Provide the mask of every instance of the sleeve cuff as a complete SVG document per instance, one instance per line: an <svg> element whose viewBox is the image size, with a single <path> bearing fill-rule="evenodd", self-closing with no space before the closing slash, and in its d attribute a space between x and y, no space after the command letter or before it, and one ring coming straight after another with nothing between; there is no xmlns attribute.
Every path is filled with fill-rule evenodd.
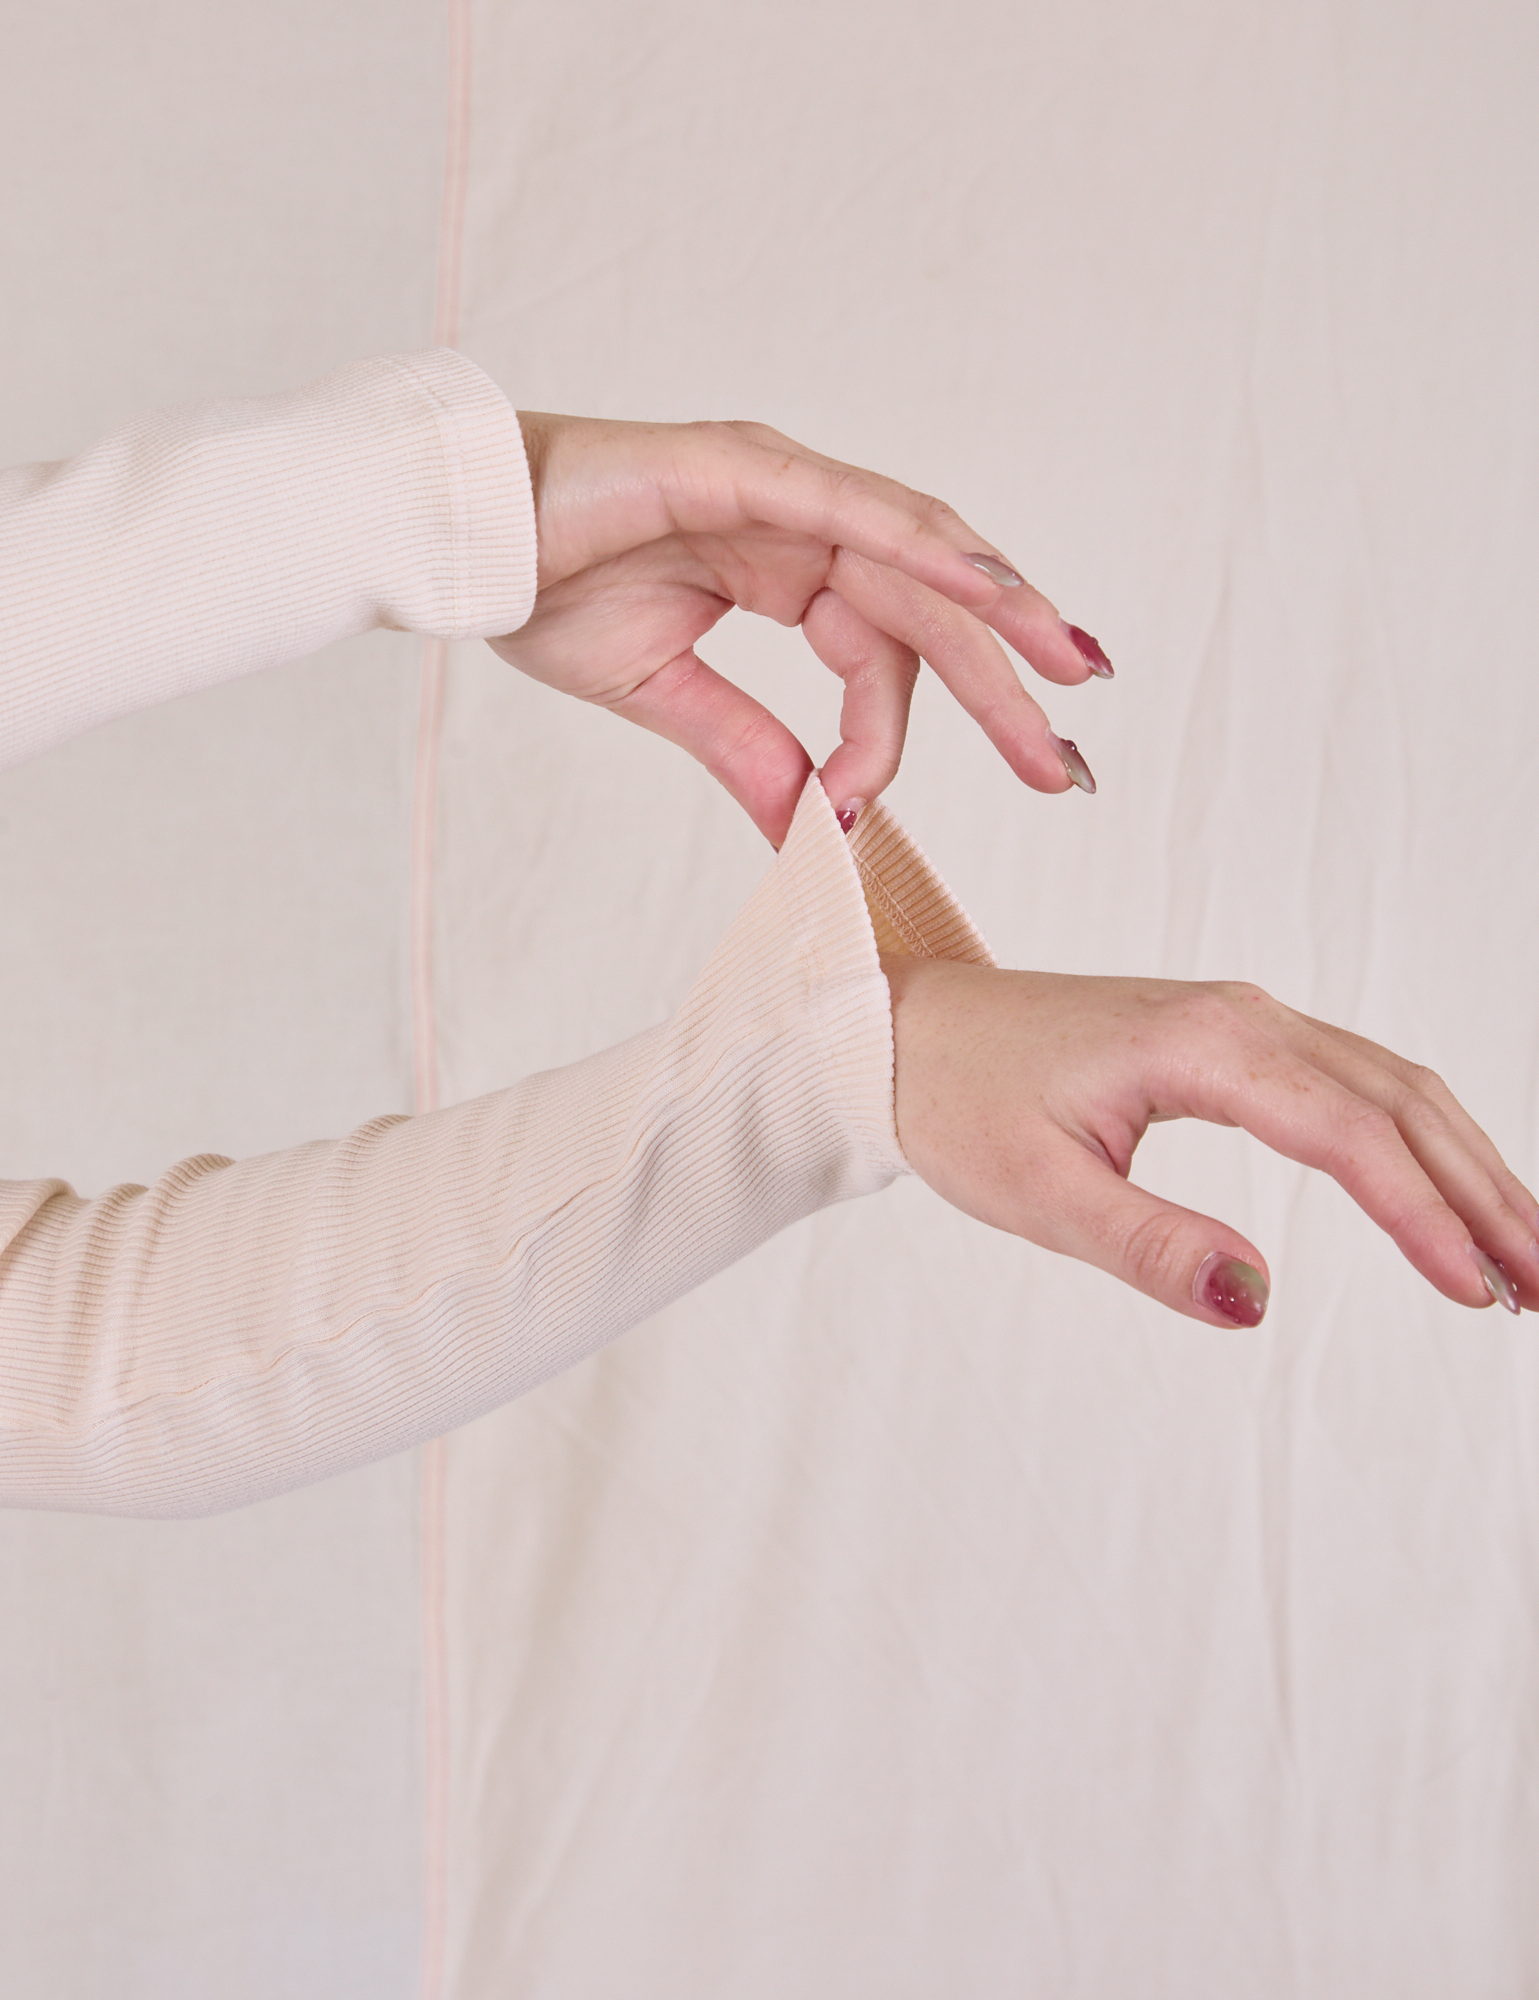
<svg viewBox="0 0 1539 2000"><path fill-rule="evenodd" d="M816 775L809 776L771 882L788 905L793 932L811 972L810 1008L821 1034L829 1075L852 1134L882 1181L912 1171L898 1141L894 1105L894 1053L890 997L880 970L880 956L916 956L990 966L997 962L982 936L922 849L881 802L865 807L848 837L842 831Z"/></svg>
<svg viewBox="0 0 1539 2000"><path fill-rule="evenodd" d="M537 589L537 545L534 503L523 439L516 413L500 388L476 366L452 349L441 348L389 358L429 400L437 425L443 481L430 500L440 514L428 545L441 548L436 607L422 618L420 627L437 638L486 638L518 630L532 612Z"/></svg>
<svg viewBox="0 0 1539 2000"><path fill-rule="evenodd" d="M997 964L992 951L926 855L881 802L864 808L849 837L849 853L859 876L878 952L885 956L915 956L988 966Z"/></svg>

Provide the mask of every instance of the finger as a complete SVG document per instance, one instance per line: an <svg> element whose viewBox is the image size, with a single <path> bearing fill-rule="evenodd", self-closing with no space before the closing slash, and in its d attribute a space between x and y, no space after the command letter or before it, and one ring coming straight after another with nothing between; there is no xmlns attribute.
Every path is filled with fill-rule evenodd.
<svg viewBox="0 0 1539 2000"><path fill-rule="evenodd" d="M721 676L689 649L655 672L629 694L605 704L616 713L669 740L696 758L733 795L777 850L784 840L813 761L798 740L768 709Z"/></svg>
<svg viewBox="0 0 1539 2000"><path fill-rule="evenodd" d="M1043 711L1026 691L998 641L985 625L911 579L841 550L830 572L830 586L872 626L889 634L928 663L1022 781L1045 793L1063 792L1073 783L1093 791L1094 783L1080 759L1081 777L1067 759L1063 741L1054 734Z"/></svg>
<svg viewBox="0 0 1539 2000"><path fill-rule="evenodd" d="M1360 1060L1364 1077L1382 1071L1402 1087L1428 1100L1444 1117L1459 1140L1487 1172L1505 1202L1531 1235L1539 1224L1539 1201L1507 1164L1497 1147L1436 1073L1358 1035L1307 1016L1297 1017L1319 1037L1321 1066L1330 1066L1336 1049Z"/></svg>
<svg viewBox="0 0 1539 2000"><path fill-rule="evenodd" d="M686 531L710 531L719 525L719 510L707 505L703 512L694 496L730 480L739 506L747 515L844 548L903 573L973 610L988 609L1007 595L1030 593L1032 617L1066 680L1081 680L1088 670L1054 609L1003 555L945 503L885 477L822 456L766 427L742 423L686 427L696 440L719 455L715 480L688 479L675 504L675 518Z"/></svg>
<svg viewBox="0 0 1539 2000"><path fill-rule="evenodd" d="M919 669L918 653L875 627L834 591L824 589L811 600L803 619L803 631L815 653L844 683L840 722L841 742L822 767L822 782L836 811L857 808L879 796L896 774L903 749L913 689Z"/></svg>
<svg viewBox="0 0 1539 2000"><path fill-rule="evenodd" d="M1269 1299L1270 1279L1264 1259L1249 1241L1223 1223L1168 1202L1122 1179L1104 1157L1061 1134L1038 1153L1042 1186L1022 1191L1029 1203L1016 1233L1094 1265L1176 1311L1211 1325L1230 1327L1259 1325Z"/></svg>
<svg viewBox="0 0 1539 2000"><path fill-rule="evenodd" d="M1055 609L998 550L944 503L893 480L825 457L764 426L746 423L624 424L520 411L540 518L540 577L544 586L672 533L730 539L747 523L763 524L832 548L843 547L903 573L989 620L1047 677L1071 683L1111 669L1093 638L1062 623Z"/></svg>
<svg viewBox="0 0 1539 2000"><path fill-rule="evenodd" d="M1510 1171L1493 1144L1436 1075L1369 1041L1311 1020L1306 1022L1308 1057L1347 1088L1384 1110L1393 1120L1411 1154L1450 1207L1462 1218L1476 1244L1503 1265L1514 1283L1521 1304L1539 1310L1539 1244L1533 1229L1534 1199Z"/></svg>
<svg viewBox="0 0 1539 2000"><path fill-rule="evenodd" d="M1232 1047L1227 1060L1205 1067L1188 1108L1197 1116L1242 1127L1280 1154L1329 1174L1395 1242L1410 1262L1447 1297L1472 1307L1491 1302L1474 1258L1471 1232L1413 1155L1390 1113L1272 1040L1256 1036L1251 1047Z"/></svg>
<svg viewBox="0 0 1539 2000"><path fill-rule="evenodd" d="M685 427L695 450L714 448L725 461L702 485L685 470L673 517L686 532L711 532L720 527L719 493L730 479L737 506L748 516L850 551L905 575L994 623L1040 674L1066 684L1079 684L1092 674L1109 675L1112 667L1095 639L1064 622L1051 602L947 504L885 477L822 456L761 425L735 424Z"/></svg>

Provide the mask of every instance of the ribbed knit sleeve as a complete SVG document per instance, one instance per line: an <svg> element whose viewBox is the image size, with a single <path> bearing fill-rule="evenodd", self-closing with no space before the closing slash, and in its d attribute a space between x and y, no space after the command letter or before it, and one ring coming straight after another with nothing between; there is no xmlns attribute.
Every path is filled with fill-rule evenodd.
<svg viewBox="0 0 1539 2000"><path fill-rule="evenodd" d="M847 843L813 777L779 858L671 1021L620 1047L465 1105L242 1163L203 1156L158 1180L84 1201L57 1180L0 1185L0 1504L171 1516L227 1509L343 1470L453 1428L565 1368L814 1209L877 1189L905 1169L894 1126L891 1008L877 950L988 956L942 883L882 807L869 808ZM142 419L77 459L0 476L0 763L16 762L98 722L384 625L456 637L514 631L533 608L536 559L532 502L519 425L501 391L455 353L436 351L357 364L290 396L188 407Z"/></svg>
<svg viewBox="0 0 1539 2000"><path fill-rule="evenodd" d="M891 1009L856 865L815 777L809 781L783 851L669 1023L592 1059L433 1115L377 1120L343 1139L244 1162L191 1159L150 1188L126 1187L88 1202L52 1180L0 1189L0 1503L175 1516L234 1507L398 1450L470 1419L578 1360L810 1211L880 1188L905 1169L893 1122ZM931 912L945 891L922 870L907 886Z"/></svg>
<svg viewBox="0 0 1539 2000"><path fill-rule="evenodd" d="M139 419L75 459L0 473L0 767L10 766L111 717L313 652L334 641L382 626L447 637L495 636L518 628L533 608L536 562L533 504L518 419L502 392L475 366L446 348L356 363L292 394L173 408Z"/></svg>

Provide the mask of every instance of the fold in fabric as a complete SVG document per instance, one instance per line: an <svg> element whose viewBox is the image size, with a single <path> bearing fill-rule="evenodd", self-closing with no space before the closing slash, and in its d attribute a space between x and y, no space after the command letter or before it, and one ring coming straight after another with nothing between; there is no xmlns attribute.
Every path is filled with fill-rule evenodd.
<svg viewBox="0 0 1539 2000"><path fill-rule="evenodd" d="M847 844L814 777L781 854L670 1022L606 1053L427 1117L377 1119L344 1138L242 1162L192 1158L155 1182L84 1201L56 1179L0 1186L0 1504L160 1515L198 1514L244 1504L413 1446L532 1388L819 1207L879 1189L905 1168L894 1125L891 1009L878 949L988 958L934 871L880 806L868 810ZM0 545L8 626L0 668L3 760L15 762L107 718L276 663L382 624L458 637L516 630L534 604L537 550L529 479L517 417L495 383L450 350L364 361L290 395L156 412L73 460L0 475Z"/></svg>
<svg viewBox="0 0 1539 2000"><path fill-rule="evenodd" d="M154 1184L84 1201L56 1181L7 1185L0 1201L0 1497L6 1504L154 1515L198 1514L241 1505L397 1451L470 1420L571 1365L814 1209L877 1190L906 1169L894 1127L891 1007L861 880L919 937L977 939L934 873L890 817L876 808L859 869L814 776L780 855L669 1023L592 1058L436 1114L376 1120L343 1139L242 1162L193 1158Z"/></svg>

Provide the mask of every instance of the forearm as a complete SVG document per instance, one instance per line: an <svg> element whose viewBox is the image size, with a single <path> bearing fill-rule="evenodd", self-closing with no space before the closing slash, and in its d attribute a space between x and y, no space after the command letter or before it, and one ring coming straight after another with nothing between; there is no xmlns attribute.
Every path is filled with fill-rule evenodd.
<svg viewBox="0 0 1539 2000"><path fill-rule="evenodd" d="M186 406L145 416L73 460L0 473L0 590L6 614L0 648L0 764L12 765L96 724L159 701L304 655L379 625L445 636L488 636L518 628L534 603L536 556L533 511L518 422L504 396L478 369L447 349L357 363L288 395Z"/></svg>
<svg viewBox="0 0 1539 2000"><path fill-rule="evenodd" d="M893 1130L890 1007L855 868L815 782L781 856L670 1023L589 1061L426 1118L377 1121L344 1140L241 1163L189 1161L155 1185L82 1202L55 1183L11 1187L0 1245L0 1497L6 1504L177 1516L236 1506L395 1451L469 1420L571 1364L813 1209L881 1187L904 1167Z"/></svg>

